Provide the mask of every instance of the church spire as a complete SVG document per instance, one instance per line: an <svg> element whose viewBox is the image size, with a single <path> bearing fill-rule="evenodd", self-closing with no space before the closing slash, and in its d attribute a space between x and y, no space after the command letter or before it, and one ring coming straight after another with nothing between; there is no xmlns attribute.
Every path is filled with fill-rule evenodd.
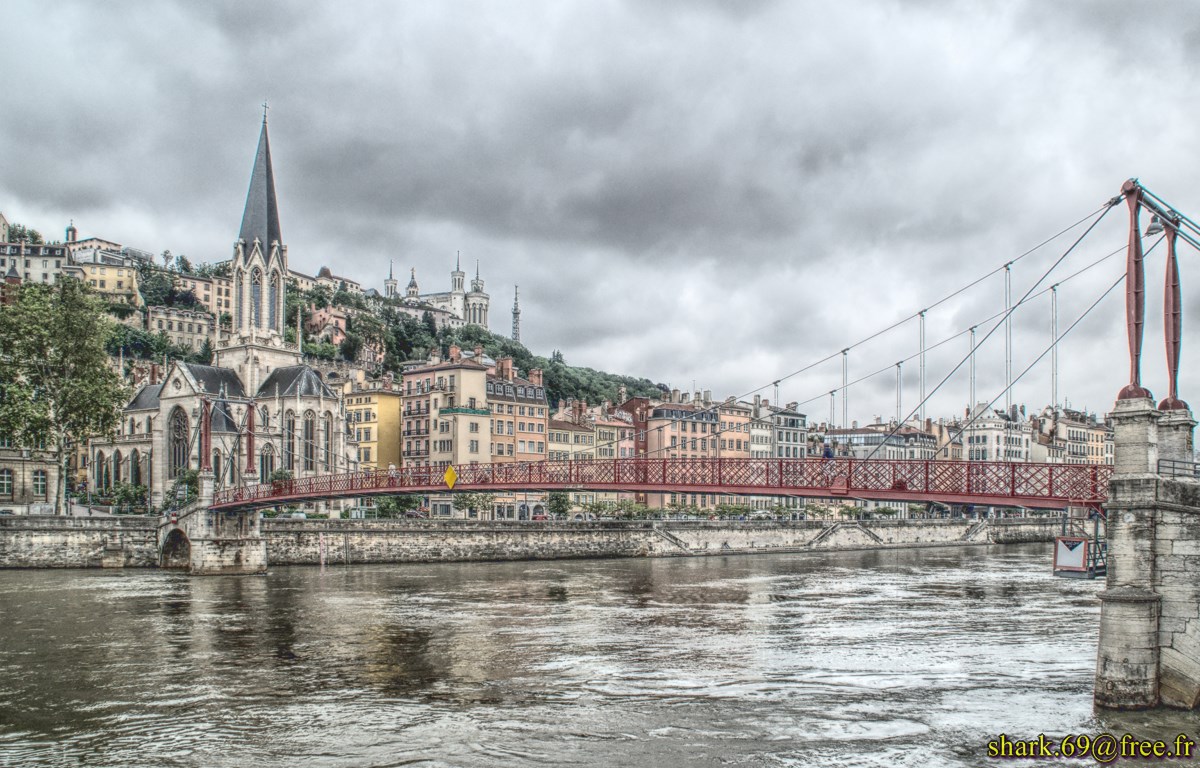
<svg viewBox="0 0 1200 768"><path fill-rule="evenodd" d="M239 236L246 244L247 251L251 248L256 238L260 241L264 256L269 258L272 241L282 243L272 165L271 161L265 108L264 116Z"/></svg>
<svg viewBox="0 0 1200 768"><path fill-rule="evenodd" d="M512 340L520 342L520 319L519 296L519 286L514 286L514 303L512 311Z"/></svg>

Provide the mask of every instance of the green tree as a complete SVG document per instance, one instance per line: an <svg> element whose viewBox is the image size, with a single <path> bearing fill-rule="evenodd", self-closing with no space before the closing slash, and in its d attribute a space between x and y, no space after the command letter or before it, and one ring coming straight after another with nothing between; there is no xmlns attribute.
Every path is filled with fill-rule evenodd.
<svg viewBox="0 0 1200 768"><path fill-rule="evenodd" d="M463 492L454 494L454 506L459 509L471 510L476 512L478 516L482 518L484 516L478 514L492 509L497 495L489 493Z"/></svg>
<svg viewBox="0 0 1200 768"><path fill-rule="evenodd" d="M556 491L548 494L547 505L548 511L556 518L564 518L570 513L572 505L569 495L566 492Z"/></svg>
<svg viewBox="0 0 1200 768"><path fill-rule="evenodd" d="M43 237L40 232L36 230L17 223L9 224L8 235L10 242L27 242L30 244L41 244L44 242Z"/></svg>
<svg viewBox="0 0 1200 768"><path fill-rule="evenodd" d="M103 314L103 305L81 281L66 278L53 285L23 284L17 293L17 300L0 313L0 415L0 431L22 446L46 445L53 453L59 469L55 500L56 513L63 514L71 442L81 445L93 438L114 433L125 394L118 375L110 368L105 346L111 321Z"/></svg>
<svg viewBox="0 0 1200 768"><path fill-rule="evenodd" d="M192 265L189 259L184 254L180 254L175 257L175 270L180 273L187 274L194 274Z"/></svg>
<svg viewBox="0 0 1200 768"><path fill-rule="evenodd" d="M384 496L376 499L376 510L379 518L397 518L404 517L409 512L418 509L421 505L421 495L406 495Z"/></svg>

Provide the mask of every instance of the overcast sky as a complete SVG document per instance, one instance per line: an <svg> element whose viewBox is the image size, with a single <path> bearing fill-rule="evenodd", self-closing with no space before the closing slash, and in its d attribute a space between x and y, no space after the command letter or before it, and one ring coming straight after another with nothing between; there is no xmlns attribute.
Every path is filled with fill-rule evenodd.
<svg viewBox="0 0 1200 768"><path fill-rule="evenodd" d="M1200 6L1190 2L902 2L852 3L650 0L618 2L69 3L7 2L0 62L10 105L0 123L0 212L58 238L71 218L81 232L160 253L164 248L202 262L228 258L239 226L265 99L284 235L292 268L313 274L323 265L381 290L390 260L404 276L414 266L423 291L447 290L456 250L470 273L478 262L492 300L491 329L508 334L514 283L521 286L522 340L538 354L561 348L568 362L738 397L770 384L941 299L1099 208L1132 175L1192 217L1200 216L1200 154L1196 147L1200 61ZM1129 376L1120 286L1069 336L1060 354L1060 400L1103 413ZM930 346L987 319L1005 306L1000 273L926 315ZM1149 258L1144 380L1159 398L1166 395L1161 316L1162 257ZM814 422L829 418L829 390L841 385L841 357L781 382L781 399L800 401ZM851 380L917 354L916 320L850 352ZM1062 329L1082 313L1124 270L1118 255L1058 288ZM1014 316L1014 376L1050 343L1050 301L1045 295ZM1122 245L1128 223L1122 204L1042 284L1047 287ZM1182 398L1200 401L1192 382L1200 331L1185 326L1200 304L1198 253L1182 251L1185 321ZM851 420L895 414L895 368L850 390ZM1013 295L1019 298L1069 245L1078 228L1013 265ZM987 401L1004 387L1003 329L979 350L977 395ZM970 397L966 365L929 401L928 416L960 414ZM1016 385L1014 401L1037 409L1050 401L1049 357ZM960 361L969 344L963 336L927 355L929 391ZM904 410L919 400L917 360L904 364Z"/></svg>

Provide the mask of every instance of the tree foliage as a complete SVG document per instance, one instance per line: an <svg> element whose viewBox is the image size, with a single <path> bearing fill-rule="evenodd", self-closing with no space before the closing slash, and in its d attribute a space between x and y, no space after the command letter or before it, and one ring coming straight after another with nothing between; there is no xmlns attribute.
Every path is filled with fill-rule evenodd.
<svg viewBox="0 0 1200 768"><path fill-rule="evenodd" d="M571 512L572 504L569 496L566 492L556 491L548 494L547 501L547 509L554 517L559 518L565 517Z"/></svg>
<svg viewBox="0 0 1200 768"><path fill-rule="evenodd" d="M421 497L417 495L397 495L380 497L376 501L376 511L379 518L396 518L405 517L410 512L417 510L421 505Z"/></svg>
<svg viewBox="0 0 1200 768"><path fill-rule="evenodd" d="M38 230L30 228L18 223L11 223L8 228L8 237L10 242L26 242L30 244L42 244L44 240L42 235Z"/></svg>
<svg viewBox="0 0 1200 768"><path fill-rule="evenodd" d="M497 495L491 493L469 492L462 492L454 494L454 506L461 510L472 510L477 513L486 512L492 509Z"/></svg>
<svg viewBox="0 0 1200 768"><path fill-rule="evenodd" d="M17 445L47 445L54 453L60 469L55 509L63 511L69 442L81 444L92 438L113 433L126 394L117 375L109 366L105 346L111 321L104 316L103 303L80 281L66 278L53 285L25 284L16 292L17 299L0 314L0 432L11 437Z"/></svg>

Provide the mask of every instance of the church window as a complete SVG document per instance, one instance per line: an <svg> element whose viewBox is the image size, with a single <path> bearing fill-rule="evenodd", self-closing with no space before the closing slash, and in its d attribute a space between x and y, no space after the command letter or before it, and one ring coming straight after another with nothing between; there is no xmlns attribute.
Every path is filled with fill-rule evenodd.
<svg viewBox="0 0 1200 768"><path fill-rule="evenodd" d="M323 467L325 471L329 471L332 454L332 446L333 426L332 415L327 412L323 419L323 450L322 455Z"/></svg>
<svg viewBox="0 0 1200 768"><path fill-rule="evenodd" d="M236 274L236 286L235 317L234 324L239 327L242 325L244 308L243 296L244 286L243 288L244 279L243 272L239 269Z"/></svg>
<svg viewBox="0 0 1200 768"><path fill-rule="evenodd" d="M122 472L123 459L119 450L114 454L113 461L113 478L114 482L119 483L122 481L121 470Z"/></svg>
<svg viewBox="0 0 1200 768"><path fill-rule="evenodd" d="M214 476L218 481L222 479L221 462L221 456L218 450L214 449L212 453L212 471Z"/></svg>
<svg viewBox="0 0 1200 768"><path fill-rule="evenodd" d="M260 270L256 268L251 272L251 302L252 326L256 328L262 328L262 274Z"/></svg>
<svg viewBox="0 0 1200 768"><path fill-rule="evenodd" d="M138 452L135 451L130 454L130 483L135 486L142 484L142 474L140 458Z"/></svg>
<svg viewBox="0 0 1200 768"><path fill-rule="evenodd" d="M279 277L278 273L273 271L271 275L268 298L269 298L269 309L268 313L269 323L269 327L278 330L280 329L277 319L277 312L279 300Z"/></svg>
<svg viewBox="0 0 1200 768"><path fill-rule="evenodd" d="M267 444L260 453L259 462L259 481L264 483L269 481L271 476L275 470L275 459L274 452L271 446Z"/></svg>
<svg viewBox="0 0 1200 768"><path fill-rule="evenodd" d="M304 416L303 427L303 467L305 471L315 471L316 436L315 431L315 414L311 411L307 411Z"/></svg>
<svg viewBox="0 0 1200 768"><path fill-rule="evenodd" d="M283 435L283 469L290 471L294 471L295 467L295 415L290 411L286 414Z"/></svg>
<svg viewBox="0 0 1200 768"><path fill-rule="evenodd" d="M168 477L173 478L177 477L188 469L190 461L190 431L188 418L182 408L176 407L170 417L168 457L169 455Z"/></svg>

